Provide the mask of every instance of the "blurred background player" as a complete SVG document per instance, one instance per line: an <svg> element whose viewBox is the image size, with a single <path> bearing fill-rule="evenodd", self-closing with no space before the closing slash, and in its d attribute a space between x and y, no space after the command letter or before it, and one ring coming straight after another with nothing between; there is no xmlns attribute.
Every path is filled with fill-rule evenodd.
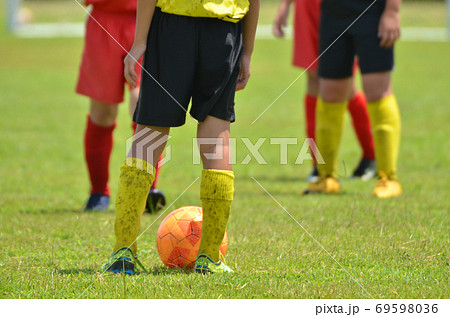
<svg viewBox="0 0 450 317"><path fill-rule="evenodd" d="M108 185L109 171L109 162L113 145L113 131L116 126L116 120L118 113L118 106L124 99L124 92L125 80L123 76L123 60L133 43L136 19L136 0L86 0L85 5L92 5L91 13L87 20L84 52L82 58L76 92L90 98L90 109L88 114L84 140L84 151L91 184L91 193L85 207L85 211L100 210L107 210L110 198L110 190ZM148 209L153 210L161 209L165 202L165 198L162 192L155 188L158 176L159 167L148 198ZM133 115L139 95L139 77L135 89L130 86L130 96L129 111L131 116ZM136 124L132 122L133 130L137 129Z"/></svg>
<svg viewBox="0 0 450 317"><path fill-rule="evenodd" d="M400 116L397 101L392 91L391 80L391 72L394 66L394 56L393 45L400 35L400 23L399 12L401 0L379 0L375 2L371 0L323 0L320 27L320 53L329 48L321 58L319 64L320 89L317 110L317 128L316 133L317 145L326 163L318 166L320 178L316 183L312 183L304 193L340 193L340 185L337 179L337 156L343 127L346 104L353 83L352 72L354 57L357 55L362 76L363 87L368 103L368 107L375 143L375 155L377 162L378 181L373 192L378 198L387 198L401 195L402 191L400 184L397 180L397 161L400 138ZM352 26L343 34L350 25Z"/></svg>
<svg viewBox="0 0 450 317"><path fill-rule="evenodd" d="M287 25L287 21L291 3L295 2L294 33L294 41L293 64L298 67L306 69L307 79L307 93L304 99L307 137L315 140L316 120L316 109L317 99L319 92L319 79L317 73L318 62L316 60L319 55L319 33L320 11L321 0L281 0L281 2L273 24L273 32L276 37L285 37L284 29ZM360 177L364 180L374 177L376 173L374 145L370 123L367 111L367 104L364 94L358 91L355 84L352 84L352 90L348 104L348 109L351 115L354 129L356 133L359 143L362 149L362 158L353 173L351 177ZM317 181L318 177L316 162L314 160L314 167L307 179L311 182Z"/></svg>
<svg viewBox="0 0 450 317"><path fill-rule="evenodd" d="M203 167L200 187L203 215L199 253L196 260L195 271L199 273L226 273L232 270L222 262L219 248L222 242L227 225L234 192L234 175L229 158L230 123L235 121L234 102L236 90L244 89L250 76L250 62L253 49L259 10L259 0L235 0L219 2L174 0L138 0L138 12L135 42L125 61L125 77L132 86L136 86L135 64L145 54L144 68L151 71L152 78L144 73L140 98L133 119L138 124L137 133L160 136L148 138L148 143L134 141L121 169L116 204L115 236L116 240L112 255L102 269L115 273L134 274L140 221L144 206L145 196L153 180L156 161L164 149L171 128L185 124L187 106L192 98L190 115L198 121L197 138L213 138L222 140L216 144L199 144ZM221 158L212 158L206 154L222 153Z"/></svg>

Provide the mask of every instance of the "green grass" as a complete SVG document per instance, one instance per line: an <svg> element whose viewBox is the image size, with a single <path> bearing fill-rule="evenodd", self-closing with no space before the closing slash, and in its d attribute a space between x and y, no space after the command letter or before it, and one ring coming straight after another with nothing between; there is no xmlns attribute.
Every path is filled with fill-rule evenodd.
<svg viewBox="0 0 450 317"><path fill-rule="evenodd" d="M125 278L118 276L98 276L98 270L110 253L113 241L114 212L88 214L79 212L88 194L88 180L82 152L82 139L88 100L75 94L74 89L82 46L82 39L19 39L0 33L0 274L0 298L366 298L370 296L351 278L355 279L375 298L449 298L449 244L448 193L450 96L448 70L450 66L450 43L399 43L397 50L397 69L394 74L395 90L402 110L403 130L399 171L405 194L398 199L378 200L370 196L375 181L367 183L342 179L344 194L334 197L300 197L310 165L293 165L301 145L291 146L288 165L279 165L277 148L267 142L260 151L268 161L268 165L235 165L236 191L228 230L230 241L227 260L236 273L226 276L201 276L164 268L156 252L155 236L161 217L139 240L141 258L151 273ZM252 122L301 72L290 66L291 47L288 41L257 40L251 81L246 91L238 94L236 107L238 122L232 125L232 134L237 137L248 137L253 141L260 137L304 137L303 100L305 81L301 78L252 126ZM187 125L173 130L171 142L173 160L163 168L159 185L171 203L200 174L201 166L191 166L191 140L196 124L189 120ZM114 198L118 177L118 168L125 154L125 140L131 135L126 107L121 106L115 138L115 146L111 162L111 185ZM340 174L345 175L358 163L360 152L348 119L341 149ZM255 182L252 177L262 184L344 268L346 272L317 245ZM200 204L198 180L171 208ZM141 224L146 229L158 216L145 214ZM238 162L247 155L242 143L238 142Z"/></svg>
<svg viewBox="0 0 450 317"><path fill-rule="evenodd" d="M402 25L405 27L447 27L447 10L445 1L429 1L425 1L413 2L405 2L402 4L401 11Z"/></svg>

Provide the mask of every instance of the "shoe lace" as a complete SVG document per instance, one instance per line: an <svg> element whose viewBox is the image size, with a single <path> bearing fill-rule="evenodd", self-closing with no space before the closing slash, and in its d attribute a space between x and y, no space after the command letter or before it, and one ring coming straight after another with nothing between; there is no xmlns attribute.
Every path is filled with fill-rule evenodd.
<svg viewBox="0 0 450 317"><path fill-rule="evenodd" d="M145 273L148 273L148 271L144 266L140 260L139 260L137 255L135 256L132 251L128 248L121 248L113 255L114 259L113 258L112 262L121 257L128 257L132 258L135 262L137 264L138 264ZM126 253L130 252L129 253L129 254ZM130 254L131 256L131 257L129 256Z"/></svg>
<svg viewBox="0 0 450 317"><path fill-rule="evenodd" d="M148 271L144 266L140 260L139 260L137 256L135 256L134 259L136 263L137 264L138 264L145 273L148 273Z"/></svg>

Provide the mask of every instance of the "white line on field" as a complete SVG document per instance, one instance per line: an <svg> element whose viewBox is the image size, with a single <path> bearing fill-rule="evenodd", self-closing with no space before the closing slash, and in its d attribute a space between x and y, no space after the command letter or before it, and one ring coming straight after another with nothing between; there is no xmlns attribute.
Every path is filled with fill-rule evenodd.
<svg viewBox="0 0 450 317"><path fill-rule="evenodd" d="M85 23L81 22L74 22L60 23L57 22L53 23L42 23L24 24L17 26L12 33L21 38L44 38L83 37L85 33ZM447 34L447 29L444 27L403 27L400 41L405 42L446 42L450 40ZM259 25L256 34L256 38L262 40L275 40L282 41L282 39L276 39L272 33L272 25ZM292 38L292 26L285 29L286 35L286 39L291 40Z"/></svg>

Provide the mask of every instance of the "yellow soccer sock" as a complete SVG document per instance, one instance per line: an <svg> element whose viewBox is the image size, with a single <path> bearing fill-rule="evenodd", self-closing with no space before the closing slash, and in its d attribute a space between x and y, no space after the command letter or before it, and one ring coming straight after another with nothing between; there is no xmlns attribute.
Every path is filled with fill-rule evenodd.
<svg viewBox="0 0 450 317"><path fill-rule="evenodd" d="M333 177L337 177L337 162L340 143L343 129L344 129L345 113L347 106L347 102L335 103L324 102L320 97L318 100L316 114L316 140L317 146L326 164L318 164L317 167L320 176L325 177L331 176Z"/></svg>
<svg viewBox="0 0 450 317"><path fill-rule="evenodd" d="M400 139L401 126L399 109L396 99L394 95L390 95L377 101L368 103L368 109L372 127L375 146L375 155L378 172L380 176L384 174L389 179L396 179L397 175L397 162Z"/></svg>
<svg viewBox="0 0 450 317"><path fill-rule="evenodd" d="M115 222L115 227L116 243L114 248L114 252L123 247L130 247L135 256L137 252L137 246L136 239L140 231L141 217L144 211L147 197L154 178L155 170L153 166L146 161L136 158L127 158L123 163L120 169L120 175L115 206L116 217Z"/></svg>
<svg viewBox="0 0 450 317"><path fill-rule="evenodd" d="M200 192L200 197L202 201L203 215L203 220L201 232L201 240L199 250L199 254L207 254L213 261L218 262L220 259L220 253L219 249L225 234L226 229L231 207L231 201L233 200L234 186L234 174L232 171L224 170L204 169L202 173L201 187Z"/></svg>

